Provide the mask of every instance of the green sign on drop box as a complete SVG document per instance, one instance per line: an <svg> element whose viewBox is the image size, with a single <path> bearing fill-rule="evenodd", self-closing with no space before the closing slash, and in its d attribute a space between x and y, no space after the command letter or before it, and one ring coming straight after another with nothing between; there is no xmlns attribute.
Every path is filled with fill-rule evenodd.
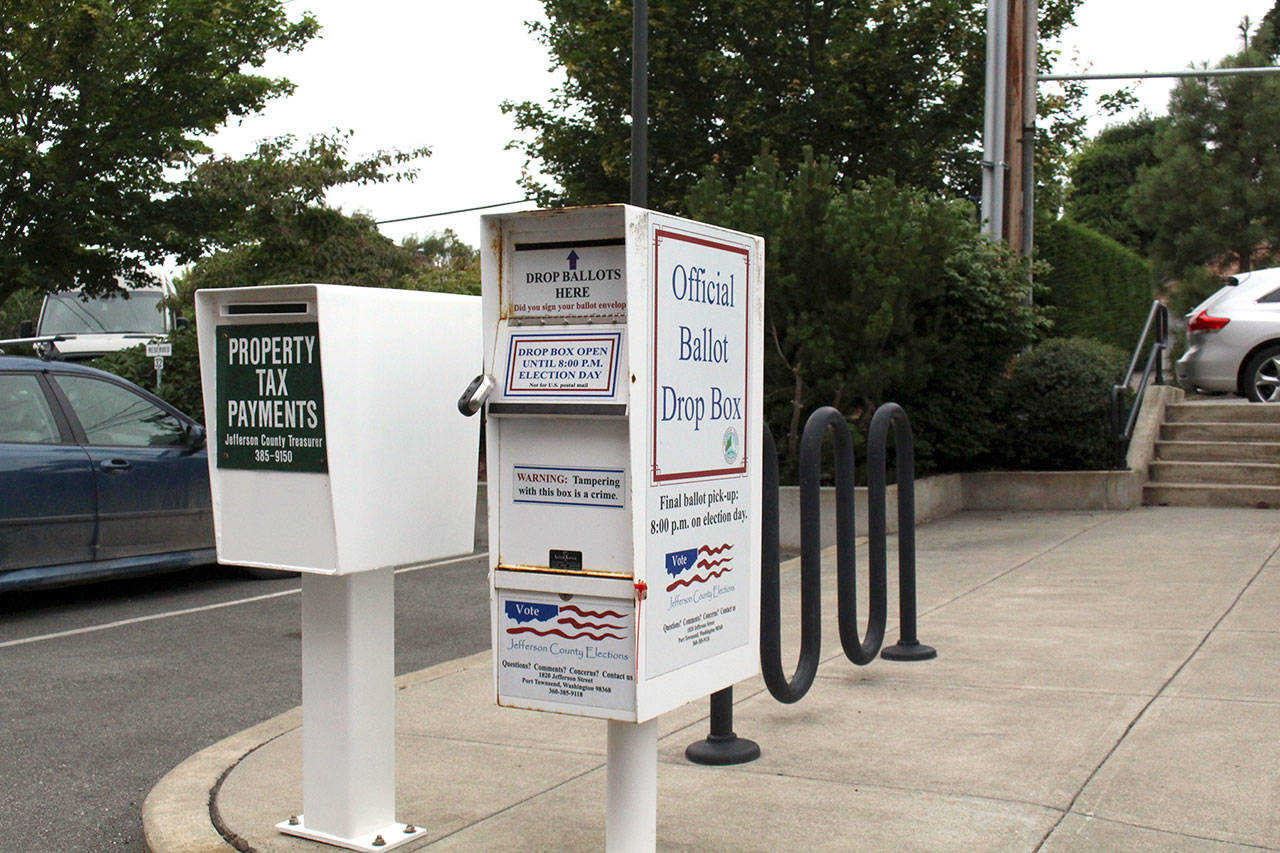
<svg viewBox="0 0 1280 853"><path fill-rule="evenodd" d="M221 325L216 328L217 467L225 469L266 470L320 473L328 472L319 332L317 322L243 325Z"/></svg>

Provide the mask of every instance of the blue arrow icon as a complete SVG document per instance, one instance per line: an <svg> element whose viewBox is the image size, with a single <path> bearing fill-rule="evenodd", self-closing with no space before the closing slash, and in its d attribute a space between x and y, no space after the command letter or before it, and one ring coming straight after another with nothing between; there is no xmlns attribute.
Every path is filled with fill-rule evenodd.
<svg viewBox="0 0 1280 853"><path fill-rule="evenodd" d="M570 270L576 270L579 257L575 250L571 250L571 251L567 258Z"/></svg>

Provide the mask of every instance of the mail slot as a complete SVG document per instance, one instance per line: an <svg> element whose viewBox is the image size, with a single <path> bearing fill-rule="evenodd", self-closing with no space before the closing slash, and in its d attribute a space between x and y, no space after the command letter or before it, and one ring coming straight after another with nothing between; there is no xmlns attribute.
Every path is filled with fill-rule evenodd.
<svg viewBox="0 0 1280 853"><path fill-rule="evenodd" d="M231 564L337 575L412 564L473 550L478 423L459 414L453 400L479 367L480 301L477 297L319 284L200 290L196 295L202 382L210 448L209 459L218 559Z"/></svg>
<svg viewBox="0 0 1280 853"><path fill-rule="evenodd" d="M763 240L758 237L624 205L483 216L482 286L485 368L494 384L486 405L494 688L500 705L639 722L758 673L758 598L763 315Z"/></svg>

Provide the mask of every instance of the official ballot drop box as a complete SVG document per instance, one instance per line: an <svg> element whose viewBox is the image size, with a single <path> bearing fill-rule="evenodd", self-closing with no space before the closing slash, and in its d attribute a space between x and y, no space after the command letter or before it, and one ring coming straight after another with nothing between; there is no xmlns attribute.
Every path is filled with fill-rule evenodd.
<svg viewBox="0 0 1280 853"><path fill-rule="evenodd" d="M416 563L473 550L478 423L457 413L457 394L476 373L475 347L480 346L480 305L477 297L319 284L198 290L196 304L218 559L231 564L337 575Z"/></svg>
<svg viewBox="0 0 1280 853"><path fill-rule="evenodd" d="M763 241L757 237L624 205L491 215L481 218L485 369L495 382L487 403L487 451L494 679L498 704L639 723L757 673L761 481Z"/></svg>

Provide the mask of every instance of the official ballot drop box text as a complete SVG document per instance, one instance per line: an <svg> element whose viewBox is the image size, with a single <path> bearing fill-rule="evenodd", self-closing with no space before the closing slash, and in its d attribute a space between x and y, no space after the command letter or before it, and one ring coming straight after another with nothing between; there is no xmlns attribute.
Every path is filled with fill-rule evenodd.
<svg viewBox="0 0 1280 853"><path fill-rule="evenodd" d="M472 551L479 424L457 413L457 394L476 373L481 311L477 297L319 284L198 290L196 304L218 559L231 564L337 575L412 564Z"/></svg>
<svg viewBox="0 0 1280 853"><path fill-rule="evenodd" d="M485 370L496 382L486 406L494 689L500 705L639 722L758 673L763 246L761 238L624 205L485 216L481 219Z"/></svg>

